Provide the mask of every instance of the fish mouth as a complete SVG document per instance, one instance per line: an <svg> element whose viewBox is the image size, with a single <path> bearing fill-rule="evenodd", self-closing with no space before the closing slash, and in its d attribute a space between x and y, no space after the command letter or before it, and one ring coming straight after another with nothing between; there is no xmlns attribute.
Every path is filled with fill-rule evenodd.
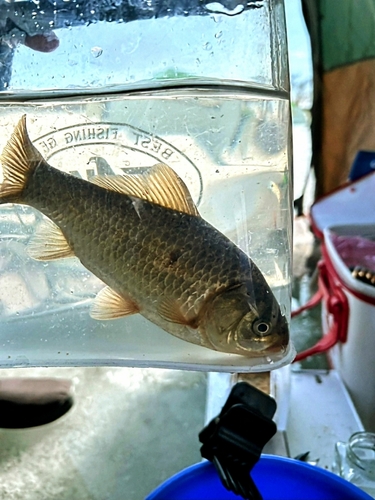
<svg viewBox="0 0 375 500"><path fill-rule="evenodd" d="M289 341L282 340L278 339L272 342L268 342L260 341L254 339L249 347L245 347L239 346L242 351L251 354L256 353L260 355L267 353L274 353L283 352L287 349Z"/></svg>
<svg viewBox="0 0 375 500"><path fill-rule="evenodd" d="M286 339L277 339L277 340L262 351L264 354L264 352L273 354L281 352L286 352L287 348L289 344L289 337L288 335Z"/></svg>
<svg viewBox="0 0 375 500"><path fill-rule="evenodd" d="M246 342L246 346L242 345L237 341L231 345L228 343L225 345L213 345L214 349L222 352L235 354L250 358L253 357L261 357L270 354L281 354L286 352L289 344L289 333L273 334L271 339L270 337L261 339L252 339Z"/></svg>
<svg viewBox="0 0 375 500"><path fill-rule="evenodd" d="M277 346L275 347L287 347L289 343L290 337L289 324L286 317L280 313L277 324L279 325L275 333L276 341L272 344Z"/></svg>
<svg viewBox="0 0 375 500"><path fill-rule="evenodd" d="M286 317L280 314L280 322L281 326L278 332L274 336L274 341L264 350L269 353L284 352L287 350L290 340L289 328L288 323Z"/></svg>

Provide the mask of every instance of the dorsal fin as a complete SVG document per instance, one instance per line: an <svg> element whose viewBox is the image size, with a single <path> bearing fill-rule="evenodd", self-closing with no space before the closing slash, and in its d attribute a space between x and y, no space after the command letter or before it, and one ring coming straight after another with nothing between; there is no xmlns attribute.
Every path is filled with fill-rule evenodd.
<svg viewBox="0 0 375 500"><path fill-rule="evenodd" d="M189 191L185 184L173 169L164 164L160 163L151 168L150 171L144 174L125 174L122 176L94 176L90 181L104 188L143 199L162 206L181 212L196 216L200 215L192 199Z"/></svg>

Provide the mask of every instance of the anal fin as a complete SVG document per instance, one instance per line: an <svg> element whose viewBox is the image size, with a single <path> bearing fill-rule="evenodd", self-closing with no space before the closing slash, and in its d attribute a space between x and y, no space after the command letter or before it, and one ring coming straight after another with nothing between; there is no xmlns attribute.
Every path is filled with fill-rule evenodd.
<svg viewBox="0 0 375 500"><path fill-rule="evenodd" d="M27 246L27 252L29 256L36 260L46 260L44 261L59 259L61 258L74 257L74 253L59 227L49 219L45 219L38 227Z"/></svg>
<svg viewBox="0 0 375 500"><path fill-rule="evenodd" d="M109 287L107 286L98 293L90 310L90 315L93 319L102 320L110 320L134 314L139 313L140 309L134 300L129 297L122 296Z"/></svg>

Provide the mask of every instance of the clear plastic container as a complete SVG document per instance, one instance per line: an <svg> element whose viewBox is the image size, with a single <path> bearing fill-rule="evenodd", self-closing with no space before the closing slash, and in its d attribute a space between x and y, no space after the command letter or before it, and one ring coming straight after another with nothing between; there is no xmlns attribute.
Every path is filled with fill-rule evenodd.
<svg viewBox="0 0 375 500"><path fill-rule="evenodd" d="M279 303L282 314L289 320L291 277L291 137L288 71L283 1L279 0L203 2L124 0L109 3L104 1L39 1L0 2L0 32L0 151L4 148L21 116L26 114L29 137L49 164L74 176L88 180L94 175L110 175L142 173L157 163L166 163L184 180L202 217L246 252L261 270ZM259 371L277 368L290 362L294 353L291 343L258 356L229 354L202 347L172 336L139 314L111 321L96 321L89 316L90 303L104 284L73 258L46 262L30 259L26 250L28 242L44 215L27 205L0 205L0 366L105 365L151 366L230 371Z"/></svg>
<svg viewBox="0 0 375 500"><path fill-rule="evenodd" d="M356 485L375 498L375 434L368 432L358 432L353 434L347 442L337 442L335 446L335 461L333 467L334 472L350 482Z"/></svg>

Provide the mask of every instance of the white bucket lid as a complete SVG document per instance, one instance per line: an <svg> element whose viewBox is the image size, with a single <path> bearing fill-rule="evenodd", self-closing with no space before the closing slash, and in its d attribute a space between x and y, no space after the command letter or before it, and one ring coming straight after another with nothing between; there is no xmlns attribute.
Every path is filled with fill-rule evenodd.
<svg viewBox="0 0 375 500"><path fill-rule="evenodd" d="M321 238L325 229L333 226L363 224L375 224L375 171L371 173L354 182L347 183L319 199L312 205L310 213L311 222L315 233Z"/></svg>

